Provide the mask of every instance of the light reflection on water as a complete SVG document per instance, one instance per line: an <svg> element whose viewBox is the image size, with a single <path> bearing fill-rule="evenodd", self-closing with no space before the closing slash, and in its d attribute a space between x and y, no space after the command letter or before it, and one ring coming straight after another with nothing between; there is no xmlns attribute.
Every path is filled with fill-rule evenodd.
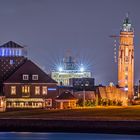
<svg viewBox="0 0 140 140"><path fill-rule="evenodd" d="M0 132L0 140L140 140L140 136L134 135L125 135L109 134L96 134L80 133L40 133L24 132Z"/></svg>

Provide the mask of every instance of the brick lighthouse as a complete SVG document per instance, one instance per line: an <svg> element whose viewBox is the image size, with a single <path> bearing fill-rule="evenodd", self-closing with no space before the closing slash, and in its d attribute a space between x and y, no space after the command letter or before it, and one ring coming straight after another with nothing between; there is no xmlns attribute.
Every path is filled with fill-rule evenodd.
<svg viewBox="0 0 140 140"><path fill-rule="evenodd" d="M118 83L119 87L125 88L123 89L128 92L128 99L131 100L133 99L134 93L134 40L134 31L132 25L128 16L128 14L124 20L122 28L120 32L120 42L118 57Z"/></svg>

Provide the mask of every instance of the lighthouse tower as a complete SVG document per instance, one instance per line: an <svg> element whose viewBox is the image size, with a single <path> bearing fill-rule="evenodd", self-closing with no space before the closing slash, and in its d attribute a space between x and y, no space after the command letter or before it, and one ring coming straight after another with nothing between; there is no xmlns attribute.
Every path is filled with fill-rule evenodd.
<svg viewBox="0 0 140 140"><path fill-rule="evenodd" d="M134 95L134 41L133 43L134 37L134 31L129 18L128 16L128 14L124 20L122 28L120 32L120 43L118 57L118 83L119 87L125 88L123 89L128 92L128 99L132 100Z"/></svg>

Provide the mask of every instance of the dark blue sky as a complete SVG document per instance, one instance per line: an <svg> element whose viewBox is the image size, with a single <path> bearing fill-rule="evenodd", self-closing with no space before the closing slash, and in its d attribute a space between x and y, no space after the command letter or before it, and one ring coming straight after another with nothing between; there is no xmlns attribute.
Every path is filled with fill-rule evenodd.
<svg viewBox="0 0 140 140"><path fill-rule="evenodd" d="M27 46L28 50L28 56L34 61L47 71L49 71L52 67L58 60L64 56L67 50L71 50L73 55L78 59L80 58L85 63L91 63L89 68L92 72L96 80L96 83L109 84L110 81L113 81L116 85L117 81L117 65L114 61L113 57L113 40L108 35L115 34L119 34L120 29L124 18L126 13L129 12L132 23L135 29L135 81L137 82L140 78L140 22L140 0L0 0L0 45L10 40L12 40L22 45Z"/></svg>

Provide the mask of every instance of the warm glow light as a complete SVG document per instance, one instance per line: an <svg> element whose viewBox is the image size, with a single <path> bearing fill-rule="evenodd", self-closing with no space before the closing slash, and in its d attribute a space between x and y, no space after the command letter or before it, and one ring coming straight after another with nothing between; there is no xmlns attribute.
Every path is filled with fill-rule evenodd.
<svg viewBox="0 0 140 140"><path fill-rule="evenodd" d="M1 103L2 108L4 103L2 100Z"/></svg>

